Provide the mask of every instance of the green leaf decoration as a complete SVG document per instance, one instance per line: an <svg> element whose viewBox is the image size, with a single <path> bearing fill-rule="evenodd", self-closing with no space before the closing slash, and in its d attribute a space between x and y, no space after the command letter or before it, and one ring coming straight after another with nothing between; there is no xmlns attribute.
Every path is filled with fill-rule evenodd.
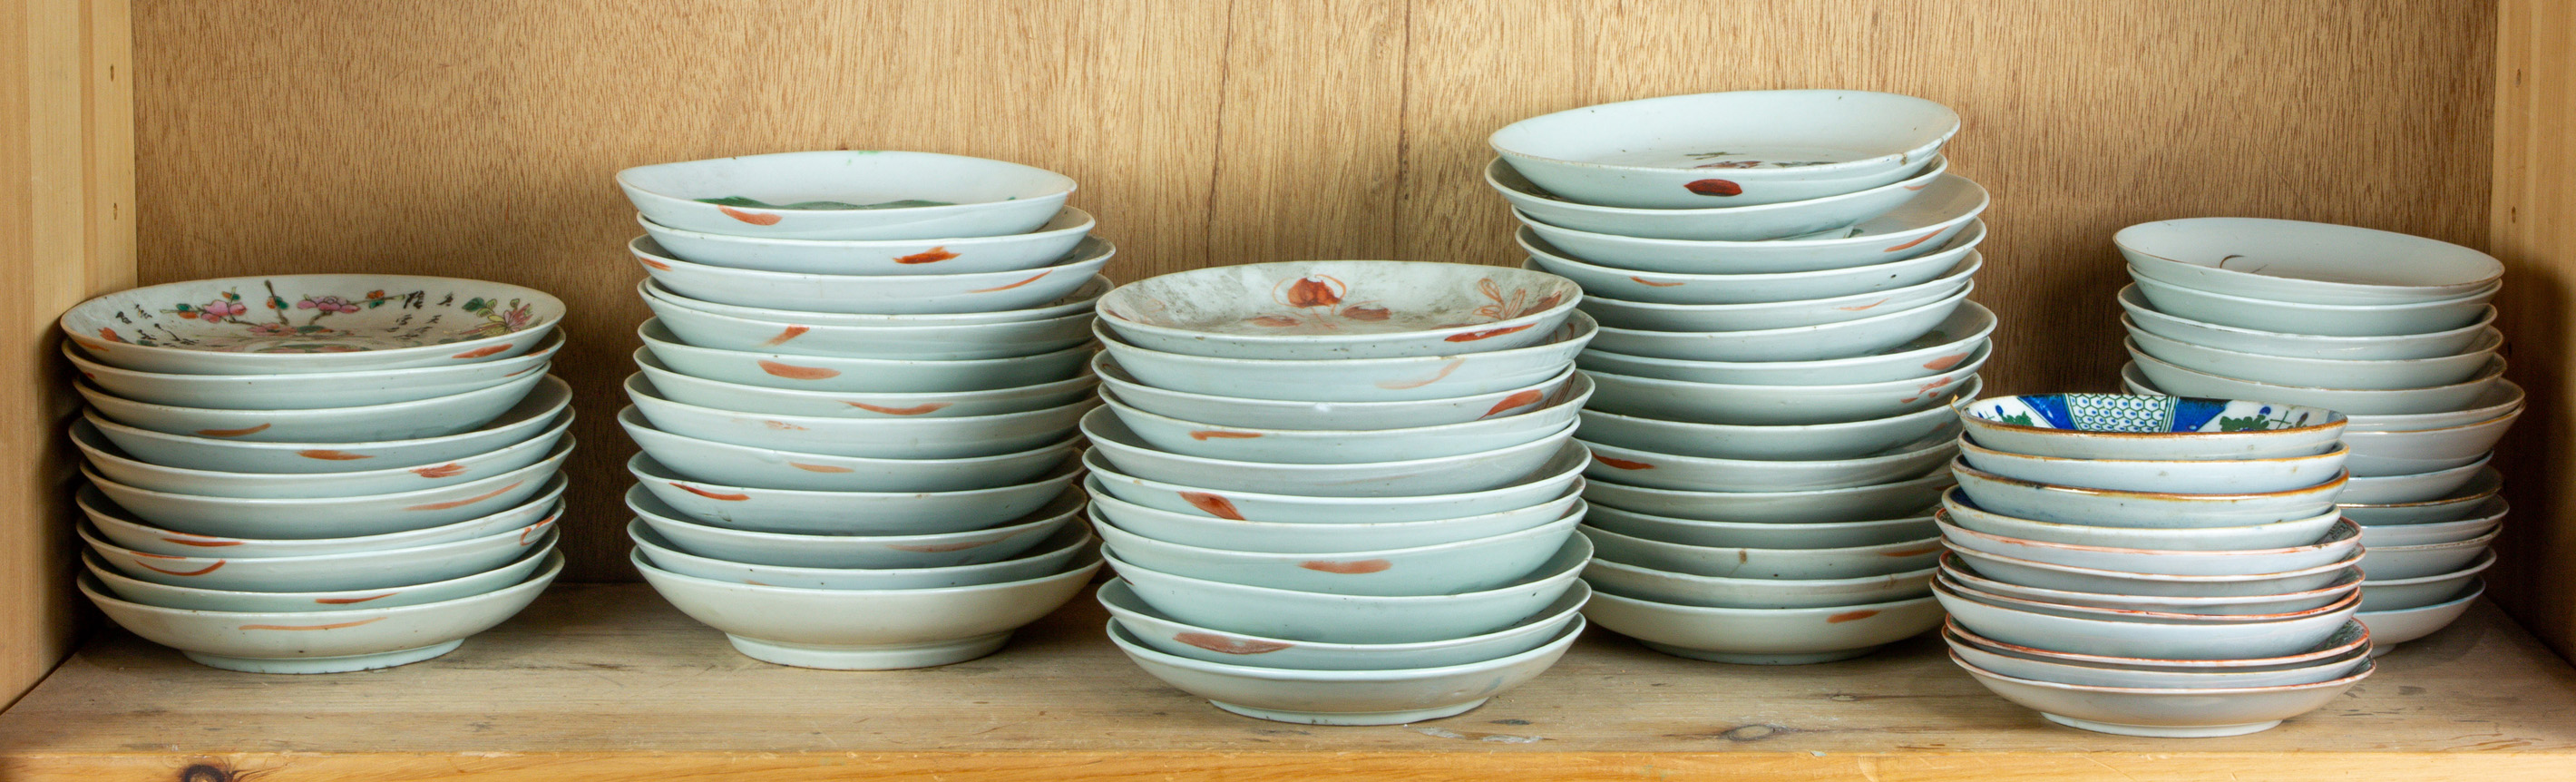
<svg viewBox="0 0 2576 782"><path fill-rule="evenodd" d="M226 300L237 302L241 300L241 296L236 291L227 291L222 295Z"/></svg>
<svg viewBox="0 0 2576 782"><path fill-rule="evenodd" d="M271 296L268 302L268 306L273 309L280 310L284 310L288 309L292 306L281 297Z"/></svg>
<svg viewBox="0 0 2576 782"><path fill-rule="evenodd" d="M953 203L918 199L905 199L867 204L856 204L845 202L821 200L781 204L774 204L743 196L726 196L724 197L695 199L701 202L722 206L756 208L778 210L867 210L909 208L954 205Z"/></svg>
<svg viewBox="0 0 2576 782"><path fill-rule="evenodd" d="M2005 416L1999 419L2002 423L2013 425L2026 426L2033 426L2034 422L2032 416L2027 413L2023 413L2009 416Z"/></svg>
<svg viewBox="0 0 2576 782"><path fill-rule="evenodd" d="M2260 415L2232 418L2223 416L2219 418L2220 432L2263 431L2270 429L2271 419Z"/></svg>
<svg viewBox="0 0 2576 782"><path fill-rule="evenodd" d="M197 310L190 304L183 303L176 305L175 311L180 312L192 312Z"/></svg>

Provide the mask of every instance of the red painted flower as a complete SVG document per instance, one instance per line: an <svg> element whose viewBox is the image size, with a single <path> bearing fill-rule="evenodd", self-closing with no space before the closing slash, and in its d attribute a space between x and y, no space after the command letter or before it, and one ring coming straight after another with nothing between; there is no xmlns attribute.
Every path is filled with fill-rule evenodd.
<svg viewBox="0 0 2576 782"><path fill-rule="evenodd" d="M1740 195L1743 191L1739 184L1726 179L1703 179L1684 184L1686 189L1696 194L1707 196L1731 196Z"/></svg>
<svg viewBox="0 0 2576 782"><path fill-rule="evenodd" d="M1341 302L1343 295L1347 293L1348 286L1338 279L1329 276L1317 275L1283 282L1276 290L1277 299L1288 306L1302 308L1335 306Z"/></svg>

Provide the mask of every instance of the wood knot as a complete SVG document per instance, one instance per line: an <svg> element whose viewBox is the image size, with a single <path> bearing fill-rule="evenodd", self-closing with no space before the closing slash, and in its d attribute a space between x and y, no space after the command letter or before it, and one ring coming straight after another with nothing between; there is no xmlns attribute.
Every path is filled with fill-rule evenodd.
<svg viewBox="0 0 2576 782"><path fill-rule="evenodd" d="M1793 732L1792 729L1772 724L1757 723L1740 726L1720 733L1718 737L1735 742L1755 742Z"/></svg>

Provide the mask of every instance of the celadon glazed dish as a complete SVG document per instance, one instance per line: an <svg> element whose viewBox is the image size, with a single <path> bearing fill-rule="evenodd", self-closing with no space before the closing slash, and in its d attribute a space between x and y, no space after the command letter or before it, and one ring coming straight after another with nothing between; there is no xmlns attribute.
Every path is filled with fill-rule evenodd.
<svg viewBox="0 0 2576 782"><path fill-rule="evenodd" d="M1638 301L1688 299L1706 303L1741 304L1796 301L1855 295L1922 284L1958 267L1964 259L1982 259L1975 249L1986 233L1982 223L1972 223L1969 228L1927 254L1856 267L1763 273L1702 272L1693 270L1629 269L1590 262L1539 238L1533 228L1515 235L1529 259L1523 267L1562 275L1601 295Z"/></svg>
<svg viewBox="0 0 2576 782"><path fill-rule="evenodd" d="M708 265L793 273L887 275L929 275L1021 270L1046 265L1074 250L1096 224L1091 214L1067 207L1043 225L1028 233L983 237L877 240L815 240L732 235L677 229L655 223L639 214L637 220L655 242L681 259Z"/></svg>
<svg viewBox="0 0 2576 782"><path fill-rule="evenodd" d="M682 575L654 566L638 551L630 553L630 562L656 591L684 614L725 634L736 650L754 659L789 666L838 670L884 670L945 665L988 655L1002 648L1016 629L1042 617L1076 597L1102 564L1097 555L1082 554L1056 573L1017 581L915 589L820 589L755 585Z"/></svg>
<svg viewBox="0 0 2576 782"><path fill-rule="evenodd" d="M1472 710L1498 694L1538 676L1557 661L1581 634L1584 624L1579 614L1542 646L1519 653L1476 662L1438 667L1361 670L1301 670L1212 662L1163 653L1140 642L1119 619L1108 624L1110 639L1147 673L1227 711L1251 717L1282 722L1325 725L1375 725L1400 724L1452 716Z"/></svg>
<svg viewBox="0 0 2576 782"><path fill-rule="evenodd" d="M1544 342L1568 318L1583 292L1573 281L1543 273L1483 265L1397 261L1296 261L1211 267L1156 277L1119 287L1100 299L1098 308L1104 323L1130 344L1151 350L1225 358L1280 359L1376 358L1435 356L1523 347Z"/></svg>
<svg viewBox="0 0 2576 782"><path fill-rule="evenodd" d="M1580 231L1663 239L1735 241L1753 241L1789 238L1813 238L1822 232L1839 232L1894 211L1923 193L1946 174L1948 162L1936 155L1932 162L1910 178L1868 188L1804 200L1720 208L1631 208L1591 205L1567 199L1535 185L1498 157L1486 168L1486 181L1517 209L1537 220Z"/></svg>
<svg viewBox="0 0 2576 782"><path fill-rule="evenodd" d="M680 260L645 235L632 239L628 249L645 271L674 293L692 298L737 305L848 313L931 314L1033 308L1071 294L1091 280L1116 252L1115 247L1105 240L1089 236L1067 256L1035 269L952 274L883 276L791 273L704 265Z"/></svg>
<svg viewBox="0 0 2576 782"><path fill-rule="evenodd" d="M414 439L365 442L256 442L230 438L169 434L117 423L90 409L82 417L125 454L156 465L197 470L308 474L353 472L428 466L501 449L558 428L572 420L570 385L549 375L516 405L481 427L450 435Z"/></svg>
<svg viewBox="0 0 2576 782"><path fill-rule="evenodd" d="M543 374L552 357L566 342L561 330L551 332L530 352L506 359L406 369L276 374L211 375L146 372L115 367L90 360L81 349L66 342L61 351L83 379L111 395L141 403L235 410L291 410L400 403L448 396L500 385L529 374Z"/></svg>
<svg viewBox="0 0 2576 782"><path fill-rule="evenodd" d="M2286 302L2362 305L2412 303L2458 297L2501 279L2504 264L2486 253L2441 241L2387 231L2303 221L2230 217L2166 220L2130 226L2114 234L2113 241L2138 274L2170 284L2220 293Z"/></svg>
<svg viewBox="0 0 2576 782"><path fill-rule="evenodd" d="M972 157L908 151L845 150L797 152L721 158L642 166L619 171L616 181L646 220L675 229L718 234L780 238L838 240L884 240L998 236L1037 231L1055 217L1077 185L1069 176L1024 165Z"/></svg>
<svg viewBox="0 0 2576 782"><path fill-rule="evenodd" d="M1494 133L1488 142L1513 169L1552 191L1585 203L1661 209L1757 205L1819 198L1884 185L1917 172L1960 127L1958 113L1938 103L1909 95L1849 90L1774 90L1691 94L1600 104L1520 120Z"/></svg>
<svg viewBox="0 0 2576 782"><path fill-rule="evenodd" d="M1978 218L1989 204L1987 191L1964 178L1945 179L1893 211L1842 232L1830 232L1819 238L1740 242L1675 240L1631 237L1562 228L1533 219L1515 210L1514 215L1529 233L1520 236L1526 246L1535 238L1561 250L1561 255L1617 269L1687 274L1747 274L1799 272L1881 265L1942 251L1962 253L1982 240L1985 230Z"/></svg>
<svg viewBox="0 0 2576 782"><path fill-rule="evenodd" d="M562 319L566 305L543 291L502 283L426 276L314 274L208 279L136 288L95 298L71 308L57 325L94 361L126 369L162 373L240 375L403 369L505 359L535 349Z"/></svg>
<svg viewBox="0 0 2576 782"><path fill-rule="evenodd" d="M467 638L508 620L535 599L563 568L563 556L549 553L540 572L526 580L488 592L439 601L407 605L343 607L339 610L243 612L164 608L112 597L94 578L80 578L80 590L113 621L147 640L181 650L189 659L219 669L258 673L301 674L342 672L391 667L434 658L456 649Z"/></svg>

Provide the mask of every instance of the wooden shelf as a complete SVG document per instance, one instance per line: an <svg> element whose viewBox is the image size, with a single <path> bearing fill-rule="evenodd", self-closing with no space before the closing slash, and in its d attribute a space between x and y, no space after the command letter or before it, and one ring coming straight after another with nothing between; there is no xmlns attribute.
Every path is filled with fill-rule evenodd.
<svg viewBox="0 0 2576 782"><path fill-rule="evenodd" d="M733 653L717 634L679 615L643 585L561 585L522 616L436 661L377 672L310 677L235 674L201 667L116 629L102 633L0 719L0 780L315 780L838 779L938 775L940 779L1307 778L1330 772L1429 778L1829 780L2212 780L2229 773L2262 780L2535 780L2576 778L2576 673L2494 608L2482 605L2453 629L2384 657L2382 671L2330 708L2253 736L2200 740L2131 739L2061 729L1991 695L1946 663L1929 637L1853 662L1791 668L1727 666L1669 658L1597 629L1548 674L1467 715L1407 726L1329 729L1230 716L1146 676L1101 638L1105 613L1086 597L1022 633L1003 653L921 672L817 672L758 663Z"/></svg>

